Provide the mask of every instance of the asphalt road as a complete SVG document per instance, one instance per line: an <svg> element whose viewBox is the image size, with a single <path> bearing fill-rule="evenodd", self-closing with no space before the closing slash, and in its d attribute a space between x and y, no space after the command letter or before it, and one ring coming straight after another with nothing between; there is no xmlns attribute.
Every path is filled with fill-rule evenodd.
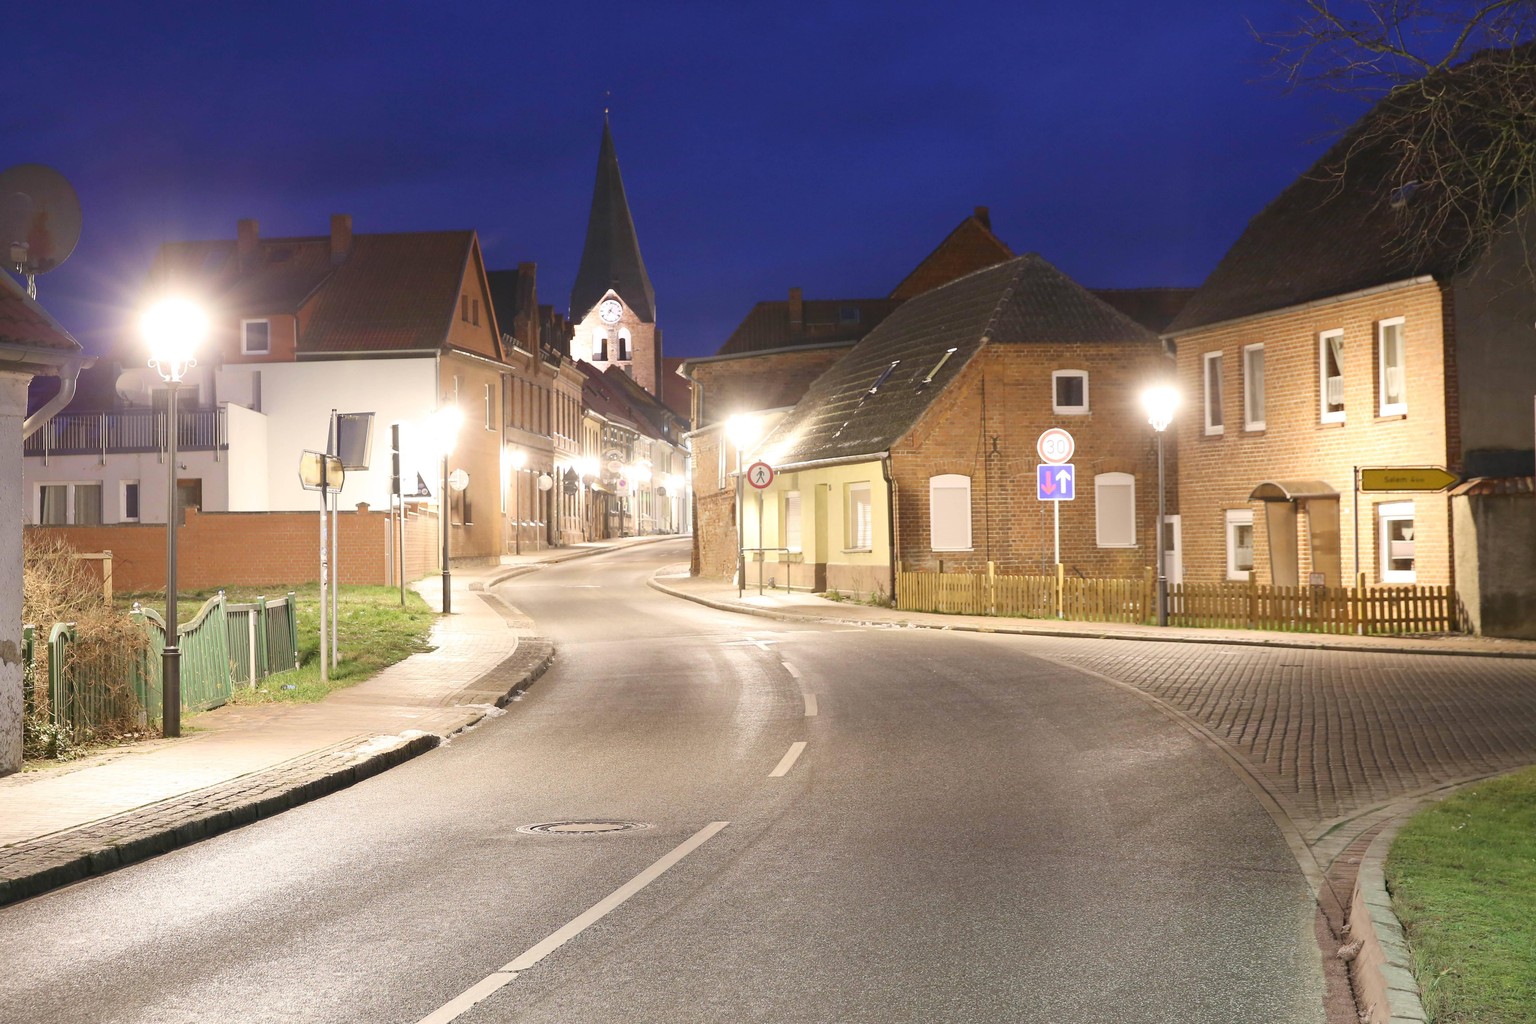
<svg viewBox="0 0 1536 1024"><path fill-rule="evenodd" d="M1134 693L1005 637L784 624L703 609L645 588L654 567L686 556L670 542L547 568L508 583L499 592L556 642L556 664L509 712L438 750L352 789L198 845L0 911L0 1021L439 1021L463 1007L459 1021L945 1021L1322 1023L1323 986L1311 894L1282 835L1243 781L1203 741ZM523 826L588 820L638 823L648 827L604 834L526 834Z"/></svg>

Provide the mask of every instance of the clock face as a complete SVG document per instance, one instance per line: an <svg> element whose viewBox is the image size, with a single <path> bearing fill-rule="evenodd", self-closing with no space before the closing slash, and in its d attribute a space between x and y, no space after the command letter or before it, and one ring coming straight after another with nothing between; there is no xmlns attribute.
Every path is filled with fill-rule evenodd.
<svg viewBox="0 0 1536 1024"><path fill-rule="evenodd" d="M607 299L600 304L598 312L603 322L610 324L618 322L622 313L622 306L617 300Z"/></svg>

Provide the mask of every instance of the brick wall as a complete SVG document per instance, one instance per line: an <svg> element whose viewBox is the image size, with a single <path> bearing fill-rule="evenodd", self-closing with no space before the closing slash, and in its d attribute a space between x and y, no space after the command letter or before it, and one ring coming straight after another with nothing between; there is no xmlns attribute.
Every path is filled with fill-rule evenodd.
<svg viewBox="0 0 1536 1024"><path fill-rule="evenodd" d="M315 513L202 513L190 508L177 532L178 586L189 590L238 585L301 584L319 580L319 514ZM38 536L58 538L77 550L89 552L112 551L113 588L126 592L163 590L166 582L166 527L160 524L122 524L109 526L25 527ZM344 584L387 584L386 516L363 506L338 514L340 581ZM432 515L419 516L409 515L406 530L406 565L410 580L426 575L437 568L437 518Z"/></svg>
<svg viewBox="0 0 1536 1024"><path fill-rule="evenodd" d="M1255 579L1266 584L1271 575L1263 504L1246 500L1260 482L1276 480L1320 480L1339 492L1341 559L1344 579L1354 578L1355 510L1352 504L1353 467L1448 465L1445 359L1440 286L1424 283L1345 301L1290 311L1178 337L1178 384L1185 401L1175 422L1180 450L1179 504L1182 511L1185 581L1216 582L1226 579L1226 510L1253 509L1255 526ZM1413 501L1416 518L1416 582L1437 585L1451 582L1448 500L1443 494L1362 494L1359 512L1361 568L1370 582L1378 579L1376 504ZM1378 416L1377 325L1382 319L1404 316L1406 415ZM1321 423L1320 333L1343 329L1344 423ZM1265 346L1265 429L1251 432L1244 425L1242 349L1258 342ZM1223 434L1205 434L1203 354L1222 351ZM1299 517L1299 573L1304 584L1311 569L1303 512Z"/></svg>
<svg viewBox="0 0 1536 1024"><path fill-rule="evenodd" d="M1155 563L1157 496L1156 438L1139 406L1140 391L1171 367L1155 342L1144 345L988 345L927 411L914 431L891 451L898 526L898 559L909 569L933 569L942 558L946 571L983 569L990 559L1000 572L1033 574L1054 571L1054 529L1051 503L1038 500L1036 440L1052 425L1069 430L1075 441L1076 499L1060 503L1061 553L1068 572L1093 577L1135 578ZM929 477L953 473L972 478L972 551L934 552L930 546ZM1127 472L1135 477L1136 546L1128 549L1098 546L1094 477L1109 472ZM1088 414L1053 414L1052 370L1082 369L1088 372ZM1170 442L1167 453L1168 513L1176 513L1177 463Z"/></svg>
<svg viewBox="0 0 1536 1024"><path fill-rule="evenodd" d="M803 396L813 382L848 351L848 345L833 348L778 352L693 365L690 376L695 383L695 429L724 420L734 413L792 406Z"/></svg>

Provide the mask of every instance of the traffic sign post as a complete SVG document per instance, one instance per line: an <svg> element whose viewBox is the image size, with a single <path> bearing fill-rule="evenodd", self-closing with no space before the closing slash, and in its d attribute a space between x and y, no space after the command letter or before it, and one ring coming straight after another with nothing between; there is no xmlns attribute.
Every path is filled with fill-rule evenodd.
<svg viewBox="0 0 1536 1024"><path fill-rule="evenodd" d="M1069 463L1075 450L1075 441L1069 432L1061 428L1052 427L1044 431L1037 440L1037 452L1042 462L1054 465Z"/></svg>
<svg viewBox="0 0 1536 1024"><path fill-rule="evenodd" d="M1061 596L1063 573L1060 551L1060 502L1075 500L1075 465L1063 462L1049 462L1037 466L1037 496L1039 500L1050 502L1053 509L1054 553L1057 581L1056 606L1061 617ZM1036 448L1043 458L1065 452L1068 458L1075 447L1070 434L1058 428L1052 428L1041 435Z"/></svg>
<svg viewBox="0 0 1536 1024"><path fill-rule="evenodd" d="M763 492L772 482L776 474L772 466L762 461L756 461L749 466L746 472L746 480L757 492L758 544L757 552L759 583L759 596L763 594L764 559L763 546Z"/></svg>
<svg viewBox="0 0 1536 1024"><path fill-rule="evenodd" d="M775 470L766 462L756 461L748 467L746 477L749 484L760 491L769 486L775 477Z"/></svg>
<svg viewBox="0 0 1536 1024"><path fill-rule="evenodd" d="M1070 464L1037 465L1037 492L1038 500L1055 502L1075 500L1075 466Z"/></svg>
<svg viewBox="0 0 1536 1024"><path fill-rule="evenodd" d="M1359 490L1363 492L1439 492L1459 482L1461 478L1439 467L1383 467L1371 468L1361 467L1359 471Z"/></svg>

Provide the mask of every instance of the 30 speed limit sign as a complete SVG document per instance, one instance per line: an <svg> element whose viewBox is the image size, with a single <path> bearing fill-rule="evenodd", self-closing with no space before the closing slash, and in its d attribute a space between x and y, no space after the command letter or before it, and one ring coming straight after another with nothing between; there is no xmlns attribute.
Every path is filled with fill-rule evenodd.
<svg viewBox="0 0 1536 1024"><path fill-rule="evenodd" d="M1044 431L1037 440L1037 452L1042 462L1054 465L1064 464L1070 461L1075 450L1075 441L1067 430L1052 427Z"/></svg>

